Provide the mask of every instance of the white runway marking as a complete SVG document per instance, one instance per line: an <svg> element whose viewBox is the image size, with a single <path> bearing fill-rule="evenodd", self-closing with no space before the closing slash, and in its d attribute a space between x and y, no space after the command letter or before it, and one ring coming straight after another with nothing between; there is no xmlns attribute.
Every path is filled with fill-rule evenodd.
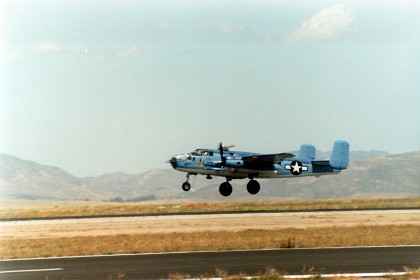
<svg viewBox="0 0 420 280"><path fill-rule="evenodd" d="M387 273L355 273L335 274L321 274L318 276L327 278L346 277L376 277L393 276L404 275L409 273L407 272L391 272ZM312 277L317 276L319 275L285 275L284 278L297 279L301 279L314 278Z"/></svg>
<svg viewBox="0 0 420 280"><path fill-rule="evenodd" d="M64 269L62 268L50 268L48 269L34 269L18 270L0 271L0 274L20 273L37 272L55 271L60 271Z"/></svg>
<svg viewBox="0 0 420 280"><path fill-rule="evenodd" d="M407 272L392 272L390 273L358 273L336 274L331 274L309 275L286 275L282 276L283 278L292 279L306 279L313 278L318 276L323 278L348 277L376 277L393 276L404 275L409 273ZM243 279L254 279L258 277L256 276L245 276L247 277L243 277ZM225 278L207 278L210 280L222 280ZM189 278L191 279L186 279L189 280L200 280L197 278Z"/></svg>

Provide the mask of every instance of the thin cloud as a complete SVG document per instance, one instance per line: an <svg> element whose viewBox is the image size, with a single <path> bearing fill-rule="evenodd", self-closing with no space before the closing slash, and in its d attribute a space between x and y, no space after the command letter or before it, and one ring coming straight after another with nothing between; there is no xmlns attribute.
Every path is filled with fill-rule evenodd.
<svg viewBox="0 0 420 280"><path fill-rule="evenodd" d="M304 21L300 27L289 35L287 39L288 42L308 42L320 40L328 40L337 38L343 35L347 31L354 20L355 20L356 16L352 10L341 4L338 4L331 7L323 9L308 20Z"/></svg>
<svg viewBox="0 0 420 280"><path fill-rule="evenodd" d="M171 27L170 26L168 23L162 22L164 23L161 23L156 27L160 30L167 30Z"/></svg>
<svg viewBox="0 0 420 280"><path fill-rule="evenodd" d="M240 25L231 24L227 23L223 23L218 26L218 31L222 33L225 33L238 34L244 31L245 30L244 26Z"/></svg>
<svg viewBox="0 0 420 280"><path fill-rule="evenodd" d="M267 35L263 38L263 40L264 42L269 43L273 43L275 41L275 37L271 34Z"/></svg>
<svg viewBox="0 0 420 280"><path fill-rule="evenodd" d="M220 27L220 31L223 33L228 33L232 31L232 27L228 24L225 24Z"/></svg>
<svg viewBox="0 0 420 280"><path fill-rule="evenodd" d="M39 44L36 48L37 51L49 53L55 53L59 51L60 51L60 46L56 43L50 41L46 41Z"/></svg>
<svg viewBox="0 0 420 280"><path fill-rule="evenodd" d="M33 55L56 54L75 54L86 53L87 48L85 44L61 44L51 40L38 43L20 44L4 43L0 45L0 53L4 53L7 58L14 59L19 59L24 57L27 55Z"/></svg>
<svg viewBox="0 0 420 280"><path fill-rule="evenodd" d="M138 54L140 52L140 48L137 46L131 46L127 48L119 51L116 54L119 56L132 56Z"/></svg>

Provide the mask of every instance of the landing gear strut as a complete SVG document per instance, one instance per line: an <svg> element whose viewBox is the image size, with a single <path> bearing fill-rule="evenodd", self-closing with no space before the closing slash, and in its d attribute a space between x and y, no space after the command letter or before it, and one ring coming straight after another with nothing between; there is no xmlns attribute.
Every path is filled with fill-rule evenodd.
<svg viewBox="0 0 420 280"><path fill-rule="evenodd" d="M219 188L219 191L221 195L226 197L227 196L231 195L233 189L232 188L231 184L228 182L231 180L227 179L227 181L221 184Z"/></svg>
<svg viewBox="0 0 420 280"><path fill-rule="evenodd" d="M191 188L191 186L189 182L188 183L190 173L187 173L186 178L187 176L187 181L182 184L182 189L185 191L189 191Z"/></svg>
<svg viewBox="0 0 420 280"><path fill-rule="evenodd" d="M254 195L258 193L260 189L260 183L259 185L258 181L252 179L252 180L249 181L247 185L247 190L250 194Z"/></svg>

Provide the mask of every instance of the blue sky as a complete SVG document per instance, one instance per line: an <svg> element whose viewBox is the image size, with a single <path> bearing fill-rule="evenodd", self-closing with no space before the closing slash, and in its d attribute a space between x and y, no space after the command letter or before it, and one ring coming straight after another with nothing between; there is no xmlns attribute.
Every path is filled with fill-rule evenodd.
<svg viewBox="0 0 420 280"><path fill-rule="evenodd" d="M321 150L330 150L335 139L347 139L353 150L383 150L393 153L403 153L420 149L420 3L416 1L379 1L16 1L1 1L0 6L0 52L1 152L60 167L78 176L94 176L117 171L139 173L155 167L165 167L164 162L175 154L201 147L217 147L219 141L236 145L238 149L272 153L296 150L303 143L311 143Z"/></svg>

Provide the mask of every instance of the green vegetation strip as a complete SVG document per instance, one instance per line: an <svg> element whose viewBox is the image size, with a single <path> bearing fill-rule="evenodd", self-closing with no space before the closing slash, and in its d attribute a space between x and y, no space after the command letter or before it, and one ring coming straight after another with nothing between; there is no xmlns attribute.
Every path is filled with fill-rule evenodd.
<svg viewBox="0 0 420 280"><path fill-rule="evenodd" d="M43 218L66 217L134 215L161 214L194 213L247 212L270 211L303 211L308 210L371 209L386 209L390 208L395 209L420 208L420 197L415 198L393 199L353 199L331 200L321 200L305 201L301 200L289 201L270 201L258 202L236 203L209 202L199 203L182 203L154 204L132 203L97 202L65 201L6 201L0 202L0 219L12 219Z"/></svg>

